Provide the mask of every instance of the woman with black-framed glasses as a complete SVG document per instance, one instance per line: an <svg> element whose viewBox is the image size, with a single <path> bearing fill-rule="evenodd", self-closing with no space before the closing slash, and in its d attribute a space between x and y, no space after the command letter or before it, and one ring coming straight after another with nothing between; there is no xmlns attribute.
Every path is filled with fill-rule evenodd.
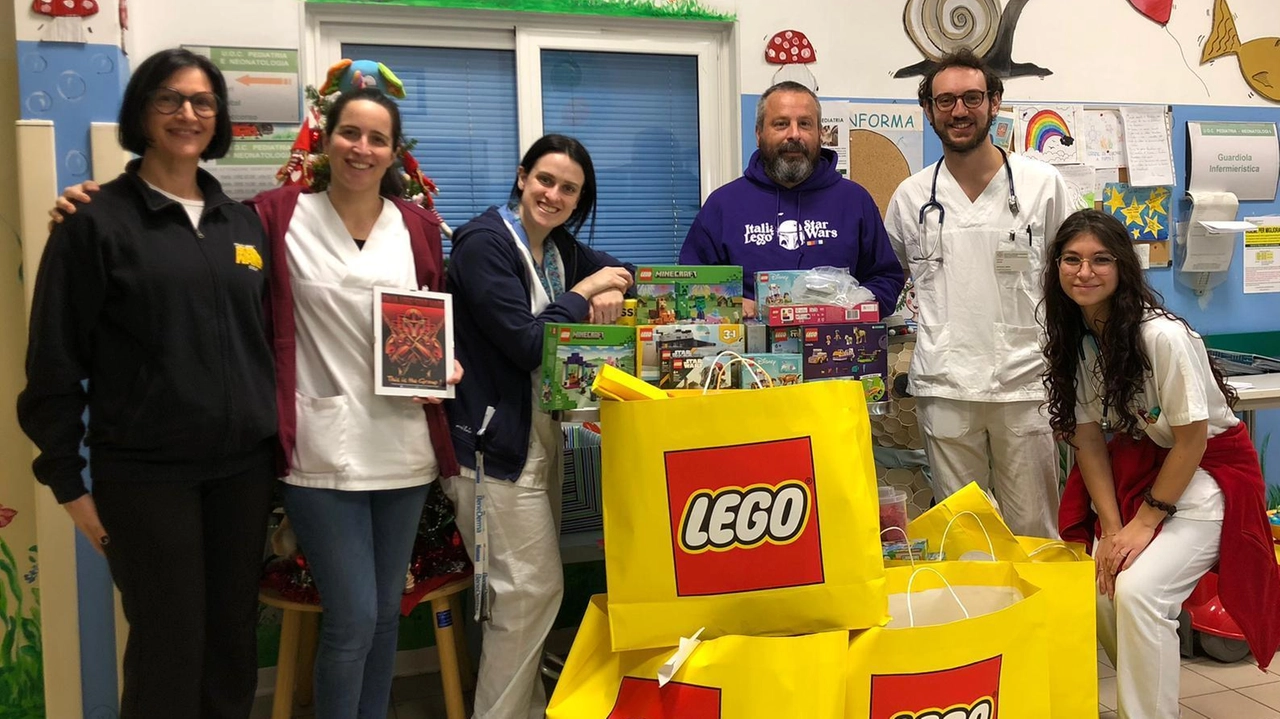
<svg viewBox="0 0 1280 719"><path fill-rule="evenodd" d="M257 681L257 592L276 458L273 363L264 311L269 258L264 230L252 210L230 199L198 161L225 156L232 138L225 80L210 60L179 48L159 52L140 64L128 82L118 118L121 146L141 157L52 231L36 280L27 359L27 385L17 401L20 425L41 451L33 467L93 546L106 556L130 626L125 658L120 718L246 719L251 709ZM87 459L79 453L82 439L91 459L92 488L81 478ZM88 407L88 432L80 419Z"/></svg>
<svg viewBox="0 0 1280 719"><path fill-rule="evenodd" d="M1070 475L1060 508L1061 536L1092 545L1096 565L1098 637L1117 669L1117 696L1121 715L1138 719L1174 719L1179 716L1179 646L1177 630L1181 606L1204 574L1219 564L1219 596L1264 669L1280 644L1280 582L1265 512L1265 488L1256 453L1242 422L1230 411L1237 395L1208 358L1203 340L1182 319L1165 309L1146 281L1124 225L1106 213L1085 209L1066 218L1054 239L1044 275L1048 406L1052 428L1076 448L1077 465Z"/></svg>

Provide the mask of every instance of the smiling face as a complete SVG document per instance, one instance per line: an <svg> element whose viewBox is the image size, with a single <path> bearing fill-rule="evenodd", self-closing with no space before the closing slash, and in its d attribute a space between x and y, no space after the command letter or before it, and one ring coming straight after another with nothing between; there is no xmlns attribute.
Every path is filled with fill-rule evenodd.
<svg viewBox="0 0 1280 719"><path fill-rule="evenodd" d="M766 97L762 125L756 132L757 143L766 173L774 181L786 187L791 187L802 182L811 175L819 157L820 143L819 109L812 97L803 92L780 90Z"/></svg>
<svg viewBox="0 0 1280 719"><path fill-rule="evenodd" d="M1100 311L1101 316L1106 316L1112 298L1118 286L1116 258L1096 236L1089 232L1083 232L1070 240L1063 246L1059 263L1059 280L1065 294L1089 314L1093 311ZM1072 258L1082 261L1074 268Z"/></svg>
<svg viewBox="0 0 1280 719"><path fill-rule="evenodd" d="M986 141L991 123L1000 106L1000 96L985 96L977 108L968 108L961 98L967 92L986 93L987 85L983 72L977 69L959 66L946 68L935 76L932 87L933 98L948 95L956 97L955 105L947 110L939 109L934 101L926 104L925 111L931 125L947 150L963 154L972 151Z"/></svg>
<svg viewBox="0 0 1280 719"><path fill-rule="evenodd" d="M204 118L197 116L190 101L184 101L174 114L164 114L158 111L154 101L148 101L146 109L145 129L148 146L145 154L164 157L169 159L197 161L212 140L217 120L213 117ZM152 92L153 97L157 91L168 89L189 97L201 93L213 93L213 87L205 73L197 67L188 67L177 71Z"/></svg>
<svg viewBox="0 0 1280 719"><path fill-rule="evenodd" d="M544 155L537 160L530 171L526 172L523 167L518 168L517 186L520 191L519 213L521 223L532 237L540 234L543 238L552 230L566 223L578 204L585 179L583 168L566 154L553 152Z"/></svg>
<svg viewBox="0 0 1280 719"><path fill-rule="evenodd" d="M331 189L341 192L378 193L383 176L394 160L395 150L391 115L387 109L373 101L358 99L350 102L344 107L330 135L326 136L326 150L330 164Z"/></svg>

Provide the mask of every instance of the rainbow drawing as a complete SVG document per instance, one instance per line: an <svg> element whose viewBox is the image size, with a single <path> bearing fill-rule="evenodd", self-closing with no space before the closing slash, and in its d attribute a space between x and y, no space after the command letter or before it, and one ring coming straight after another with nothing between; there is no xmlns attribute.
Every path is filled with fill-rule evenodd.
<svg viewBox="0 0 1280 719"><path fill-rule="evenodd" d="M1054 137L1070 138L1068 126L1062 116L1056 111L1045 109L1035 113L1026 123L1025 142L1025 149L1044 153L1049 140Z"/></svg>

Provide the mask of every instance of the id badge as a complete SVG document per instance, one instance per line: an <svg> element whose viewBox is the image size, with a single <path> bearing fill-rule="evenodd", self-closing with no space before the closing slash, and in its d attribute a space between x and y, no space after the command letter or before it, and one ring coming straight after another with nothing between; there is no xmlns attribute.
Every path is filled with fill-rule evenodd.
<svg viewBox="0 0 1280 719"><path fill-rule="evenodd" d="M1032 271L1032 259L1030 250L1024 247L1016 248L1010 247L996 250L995 271L1002 273L1020 273Z"/></svg>

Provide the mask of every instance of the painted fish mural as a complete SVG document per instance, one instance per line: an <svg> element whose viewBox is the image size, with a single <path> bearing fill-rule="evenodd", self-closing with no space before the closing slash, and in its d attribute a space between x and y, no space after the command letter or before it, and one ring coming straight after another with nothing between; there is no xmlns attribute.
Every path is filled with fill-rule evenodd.
<svg viewBox="0 0 1280 719"><path fill-rule="evenodd" d="M1256 39L1242 43L1226 0L1215 0L1212 19L1212 30L1205 43L1200 61L1201 65L1229 55L1236 55L1245 81L1256 93L1274 102L1280 102L1280 38L1274 37Z"/></svg>

